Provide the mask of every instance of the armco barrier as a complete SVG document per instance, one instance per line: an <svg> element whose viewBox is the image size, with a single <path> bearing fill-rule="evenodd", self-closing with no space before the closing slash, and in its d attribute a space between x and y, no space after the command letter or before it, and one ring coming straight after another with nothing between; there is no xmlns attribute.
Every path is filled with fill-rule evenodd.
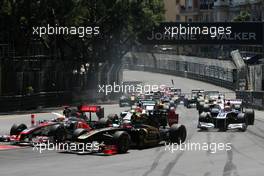
<svg viewBox="0 0 264 176"><path fill-rule="evenodd" d="M231 90L235 90L235 85L233 82L217 78L217 77L208 76L185 71L169 70L165 69L151 68L143 65L139 66L138 65L130 66L125 66L123 67L129 69L133 70L146 71L150 72L167 74L184 77L191 79L199 80L205 82L206 82L217 85L218 86L224 87Z"/></svg>
<svg viewBox="0 0 264 176"><path fill-rule="evenodd" d="M70 92L62 91L59 91L55 92L42 92L34 94L28 95L5 96L0 96L0 112L14 111L17 110L26 110L33 109L39 107L49 107L67 104L71 103L72 97L72 96Z"/></svg>
<svg viewBox="0 0 264 176"><path fill-rule="evenodd" d="M264 91L236 91L236 97L243 100L243 104L247 107L258 109L264 110Z"/></svg>
<svg viewBox="0 0 264 176"><path fill-rule="evenodd" d="M214 59L200 58L195 58L186 56L168 55L146 53L142 53L136 52L138 53L131 53L127 54L124 58L123 63L124 68L135 70L148 71L158 73L162 73L179 76L211 83L219 86L234 90L236 89L236 80L237 78L233 75L236 75L236 69L232 61L222 61Z"/></svg>
<svg viewBox="0 0 264 176"><path fill-rule="evenodd" d="M118 94L105 95L104 93L99 92L98 84L102 85L113 84L114 81L117 85L122 82L122 70L121 63L111 64L107 63L103 63L103 65L97 70L97 74L93 75L88 80L87 75L73 75L72 81L71 83L76 86L68 90L72 91L63 91L45 92L41 92L28 95L20 95L4 96L0 96L0 112L4 112L21 110L25 110L34 109L40 107L51 107L55 106L75 104L86 103L95 103L99 100L103 101L108 99L113 100L118 98ZM93 86L90 86L92 82Z"/></svg>

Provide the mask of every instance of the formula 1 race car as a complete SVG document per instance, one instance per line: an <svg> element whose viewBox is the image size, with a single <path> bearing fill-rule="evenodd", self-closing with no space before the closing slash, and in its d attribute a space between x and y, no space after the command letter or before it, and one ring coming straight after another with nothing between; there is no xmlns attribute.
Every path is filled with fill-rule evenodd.
<svg viewBox="0 0 264 176"><path fill-rule="evenodd" d="M181 93L181 89L171 88L172 95L171 96L172 102L173 100L176 105L178 105L181 101L185 100L182 98L184 97Z"/></svg>
<svg viewBox="0 0 264 176"><path fill-rule="evenodd" d="M212 106L205 111L203 112L199 115L198 126L201 130L203 130L211 128L217 128L221 130L221 131L225 131L229 129L238 129L243 132L247 130L248 125L254 125L254 118L255 120L254 110L250 109L243 110L241 106L243 101L239 100L226 100L224 109L223 109L219 106Z"/></svg>
<svg viewBox="0 0 264 176"><path fill-rule="evenodd" d="M104 128L96 130L91 131L83 134L78 137L76 142L81 143L92 143L96 141L100 144L100 148L97 152L102 152L109 146L115 146L117 153L126 153L131 146L134 146L138 148L144 148L150 146L154 146L158 145L162 141L167 141L175 143L180 143L185 141L186 137L186 130L185 126L177 124L172 125L170 128L158 128L148 125L143 124L141 125L128 124L124 123L119 128L113 127Z"/></svg>
<svg viewBox="0 0 264 176"><path fill-rule="evenodd" d="M141 100L141 102L140 100L138 104L140 105L141 109L142 108L148 111L149 111L153 110L156 104L157 104L156 101L150 100Z"/></svg>
<svg viewBox="0 0 264 176"><path fill-rule="evenodd" d="M199 114L205 110L202 109L206 108L205 109L209 106L216 104L223 104L224 98L224 96L218 91L205 91L202 97L201 95L200 98L197 99L197 102L196 107L199 113Z"/></svg>
<svg viewBox="0 0 264 176"><path fill-rule="evenodd" d="M203 96L204 90L192 90L191 95L189 98L185 98L184 105L186 105L184 106L188 108L195 107L199 98L199 97Z"/></svg>
<svg viewBox="0 0 264 176"><path fill-rule="evenodd" d="M46 141L55 142L60 142L68 140L73 140L81 134L85 132L90 131L95 128L101 128L107 125L103 118L103 109L99 106L94 106L82 105L77 108L78 110L66 108L63 113L68 115L66 117L62 115L56 119L48 121L41 121L36 125L29 128L24 124L18 124L20 125L15 124L11 127L10 134L10 140L13 144L24 145L31 145L35 142L48 142ZM92 120L92 113L97 115L99 119L98 121ZM87 112L89 115L89 117L86 116Z"/></svg>
<svg viewBox="0 0 264 176"><path fill-rule="evenodd" d="M151 113L147 114L138 112L138 113L133 112L133 113L128 112L123 116L125 116L119 126L120 127L109 127L90 131L79 136L76 141L78 143L86 143L86 144L95 142L99 143L99 149L95 152L103 152L110 146L114 147L118 153L126 153L131 146L138 148L143 148L151 146L156 146L162 141L166 141L174 143L181 143L185 141L187 134L186 129L184 125L177 124L178 120L178 115L166 114L167 111L158 111ZM88 150L87 153L91 153Z"/></svg>
<svg viewBox="0 0 264 176"><path fill-rule="evenodd" d="M124 95L120 97L119 100L119 107L131 106L132 105L129 97L128 97Z"/></svg>
<svg viewBox="0 0 264 176"><path fill-rule="evenodd" d="M74 130L81 128L84 130L82 131L87 131L91 130L90 126L83 120L75 118L71 118L66 122L65 123L59 122L43 122L36 126L29 128L24 124L17 125L15 124L11 127L10 134L11 137L10 140L13 144L24 145L32 145L32 143L44 143L48 141L53 142L59 142L72 139L76 136L77 132Z"/></svg>
<svg viewBox="0 0 264 176"><path fill-rule="evenodd" d="M8 135L0 135L0 142L10 142L10 136Z"/></svg>
<svg viewBox="0 0 264 176"><path fill-rule="evenodd" d="M204 91L204 96L199 98L200 99L197 99L196 109L198 110L199 114L200 114L204 111L210 107L212 107L216 105L216 104L220 106L223 110L224 104L224 95L217 91L206 91L205 93Z"/></svg>

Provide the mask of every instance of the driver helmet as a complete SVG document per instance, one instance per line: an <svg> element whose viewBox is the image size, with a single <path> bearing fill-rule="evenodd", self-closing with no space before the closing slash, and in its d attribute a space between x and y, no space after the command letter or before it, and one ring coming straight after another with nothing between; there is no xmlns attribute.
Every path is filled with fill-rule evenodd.
<svg viewBox="0 0 264 176"><path fill-rule="evenodd" d="M227 106L224 107L224 110L227 111L231 111L231 107L227 105Z"/></svg>
<svg viewBox="0 0 264 176"><path fill-rule="evenodd" d="M132 124L130 120L124 120L122 124L123 126L123 128L131 128L132 126Z"/></svg>

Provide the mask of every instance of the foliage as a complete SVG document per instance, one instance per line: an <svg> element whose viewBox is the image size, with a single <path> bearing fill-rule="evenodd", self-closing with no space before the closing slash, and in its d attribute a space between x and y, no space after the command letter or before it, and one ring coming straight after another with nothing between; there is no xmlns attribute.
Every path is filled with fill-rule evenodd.
<svg viewBox="0 0 264 176"><path fill-rule="evenodd" d="M164 12L163 0L75 0L37 0L33 1L29 0L4 0L0 2L0 32L10 37L6 39L14 42L16 49L22 55L27 52L32 44L39 42L52 52L58 52L59 59L66 59L70 48L71 54L82 62L96 62L109 60L110 62L117 61L134 45L141 33L162 21ZM89 37L79 38L78 36L66 35L46 35L39 38L32 35L32 27L37 26L44 26L48 24L64 26L83 26L98 25L102 29L100 37Z"/></svg>
<svg viewBox="0 0 264 176"><path fill-rule="evenodd" d="M240 14L233 19L234 22L242 22L249 21L251 16L251 14L247 11L241 11Z"/></svg>

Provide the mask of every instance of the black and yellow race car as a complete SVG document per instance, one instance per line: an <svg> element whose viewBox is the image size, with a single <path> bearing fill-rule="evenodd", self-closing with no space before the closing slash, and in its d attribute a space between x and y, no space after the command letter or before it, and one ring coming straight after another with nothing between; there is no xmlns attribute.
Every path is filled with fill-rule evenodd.
<svg viewBox="0 0 264 176"><path fill-rule="evenodd" d="M93 130L78 136L76 141L77 143L90 144L96 142L98 145L97 150L87 151L89 153L93 152L100 153L105 153L105 150L109 148L109 146L114 147L117 153L126 153L130 147L135 147L140 149L152 146L156 146L162 141L180 144L184 142L187 135L186 126L176 123L168 125L168 120L160 119L159 118L167 117L169 116L164 114L167 112L158 112L154 112L151 114L145 114L127 113L126 117L121 122L118 127L109 127L98 129ZM130 115L130 119L126 118ZM84 150L79 152L84 152Z"/></svg>

